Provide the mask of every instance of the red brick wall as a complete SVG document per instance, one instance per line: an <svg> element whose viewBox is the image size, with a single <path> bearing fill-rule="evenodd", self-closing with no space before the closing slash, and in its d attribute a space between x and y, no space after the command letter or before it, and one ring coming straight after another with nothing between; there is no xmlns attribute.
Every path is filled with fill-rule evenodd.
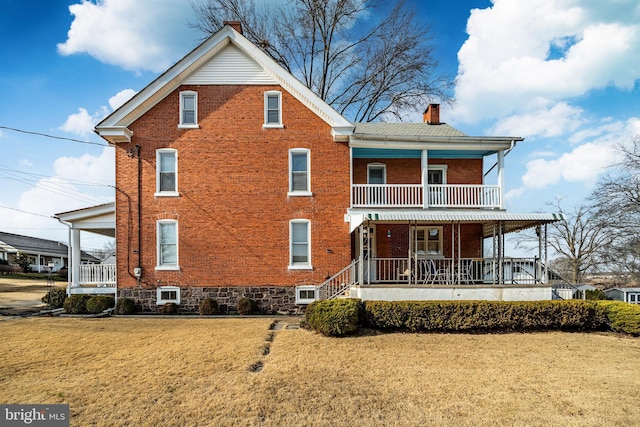
<svg viewBox="0 0 640 427"><path fill-rule="evenodd" d="M116 153L118 281L121 287L135 286L137 282L130 274L139 263L143 268L142 286L170 285L195 286L295 285L299 283L318 283L350 263L350 240L348 224L343 221L349 202L349 150L345 144L333 142L330 127L287 92L276 86L207 86L181 86L130 126L134 136L131 143L117 145ZM156 222L160 219L178 219L179 271L156 271ZM297 218L310 219L313 270L289 270L289 220ZM292 148L310 148L312 197L288 197L288 151ZM160 148L173 148L178 150L178 197L155 197L156 179L156 151ZM198 120L200 129L178 129L180 90L198 91ZM283 129L263 129L264 93L268 90L282 90ZM142 172L142 248L139 262L137 231L137 159L127 156L127 151L140 144Z"/></svg>
<svg viewBox="0 0 640 427"><path fill-rule="evenodd" d="M387 183L392 184L421 184L421 159L376 159L374 158L368 159L357 158L353 160L354 171L353 174L353 182L356 184L367 184L367 165L371 163L381 163L386 165ZM482 159L429 159L429 165L447 165L447 184L482 184Z"/></svg>

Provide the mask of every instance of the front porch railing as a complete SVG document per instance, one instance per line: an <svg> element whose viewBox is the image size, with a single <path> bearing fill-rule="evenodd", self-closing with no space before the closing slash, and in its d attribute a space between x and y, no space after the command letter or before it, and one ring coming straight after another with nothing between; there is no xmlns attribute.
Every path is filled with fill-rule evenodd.
<svg viewBox="0 0 640 427"><path fill-rule="evenodd" d="M548 283L539 260L535 258L507 258L501 263L493 258L462 258L458 259L444 258L375 258L362 261L362 273L357 276L363 278L357 282L362 285L373 284L442 285L476 284L511 285L532 285Z"/></svg>
<svg viewBox="0 0 640 427"><path fill-rule="evenodd" d="M501 208L501 196L500 187L496 185L450 184L432 184L427 187L428 197L426 207L445 208ZM362 207L383 208L389 207L402 208L421 208L425 207L423 195L424 193L422 184L352 184L352 208Z"/></svg>
<svg viewBox="0 0 640 427"><path fill-rule="evenodd" d="M116 264L87 264L85 265L80 265L79 284L82 285L92 285L98 287L116 287Z"/></svg>

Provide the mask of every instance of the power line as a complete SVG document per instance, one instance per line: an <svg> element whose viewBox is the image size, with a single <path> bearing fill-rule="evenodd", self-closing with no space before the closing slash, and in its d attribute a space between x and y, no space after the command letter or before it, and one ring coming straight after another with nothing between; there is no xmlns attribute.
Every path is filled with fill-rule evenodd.
<svg viewBox="0 0 640 427"><path fill-rule="evenodd" d="M27 134L40 136L54 139L75 142L80 143L100 146L105 147L113 147L112 145L80 140L72 138L62 137L43 133L14 128L0 125L0 129L4 129L22 133Z"/></svg>
<svg viewBox="0 0 640 427"><path fill-rule="evenodd" d="M51 216L48 216L37 213L31 212L26 211L14 208L8 207L9 206L0 205L0 208L3 208L19 212L42 217L49 219L56 219Z"/></svg>

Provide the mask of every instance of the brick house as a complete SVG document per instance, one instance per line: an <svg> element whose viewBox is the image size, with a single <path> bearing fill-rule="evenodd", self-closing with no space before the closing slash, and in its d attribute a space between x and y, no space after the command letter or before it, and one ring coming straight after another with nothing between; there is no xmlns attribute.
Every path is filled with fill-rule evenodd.
<svg viewBox="0 0 640 427"><path fill-rule="evenodd" d="M438 104L427 107L424 124L350 123L240 34L238 25L226 25L96 126L96 132L116 148L116 191L117 296L134 298L146 310L157 310L157 305L172 301L192 310L202 298L213 297L230 306L244 295L258 300L265 311L276 311L343 294L368 299L551 299L551 290L542 268L521 283L505 283L500 263L503 258L503 234L537 226L542 244L536 262L544 255L544 225L559 218L550 214L508 214L504 209L504 155L523 139L514 137L470 137L440 121ZM492 168L496 183L488 184L484 173ZM490 255L485 248L494 244Z"/></svg>

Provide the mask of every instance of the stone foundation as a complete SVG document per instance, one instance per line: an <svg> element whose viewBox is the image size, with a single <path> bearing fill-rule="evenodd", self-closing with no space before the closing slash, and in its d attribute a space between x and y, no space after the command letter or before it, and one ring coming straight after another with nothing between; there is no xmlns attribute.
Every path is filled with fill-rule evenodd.
<svg viewBox="0 0 640 427"><path fill-rule="evenodd" d="M247 297L257 301L262 313L273 314L279 312L288 312L292 313L301 311L301 307L295 305L295 287L257 287L248 286L244 287L185 287L180 289L180 300L179 313L198 313L200 301L207 298L213 298L218 302L221 314L236 312L237 303L240 298ZM157 289L119 288L118 293L118 298L129 298L135 300L137 312L158 312Z"/></svg>

